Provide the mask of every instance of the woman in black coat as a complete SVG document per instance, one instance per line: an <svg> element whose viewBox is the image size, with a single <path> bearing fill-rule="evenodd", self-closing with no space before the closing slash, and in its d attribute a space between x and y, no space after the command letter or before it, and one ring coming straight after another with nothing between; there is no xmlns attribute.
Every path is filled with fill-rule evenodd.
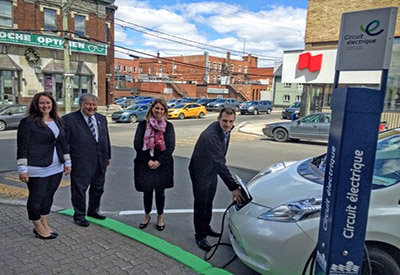
<svg viewBox="0 0 400 275"><path fill-rule="evenodd" d="M147 226L151 218L150 213L152 208L153 192L155 191L156 204L158 217L156 227L160 231L164 230L165 226L163 216L165 201L165 188L173 188L173 159L172 154L175 148L175 134L173 125L167 121L168 111L166 101L162 99L156 99L151 106L146 116L146 120L139 123L136 132L134 140L134 148L136 152L136 157L134 161L134 177L136 190L144 193L144 201L145 217L139 226L142 230Z"/></svg>
<svg viewBox="0 0 400 275"><path fill-rule="evenodd" d="M42 92L36 94L33 98L26 117L22 119L19 125L17 135L17 167L20 180L28 185L29 194L27 203L28 217L33 223L34 227L33 231L36 237L43 239L52 239L56 238L58 234L51 229L49 225L49 214L53 201L53 197L60 183L63 172L68 175L71 170L71 164L62 121L57 113L57 105L55 100L47 93Z"/></svg>

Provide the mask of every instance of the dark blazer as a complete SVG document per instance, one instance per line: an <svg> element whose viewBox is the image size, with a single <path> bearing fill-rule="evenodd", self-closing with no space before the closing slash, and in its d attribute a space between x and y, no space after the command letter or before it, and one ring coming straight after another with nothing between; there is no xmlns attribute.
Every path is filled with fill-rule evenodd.
<svg viewBox="0 0 400 275"><path fill-rule="evenodd" d="M76 174L81 173L92 174L99 166L104 173L107 167L107 162L111 157L111 147L106 117L96 112L95 116L98 128L98 142L94 137L80 110L62 116L65 124L66 139L68 144L72 162L72 173Z"/></svg>
<svg viewBox="0 0 400 275"><path fill-rule="evenodd" d="M222 129L218 121L209 125L201 134L195 146L190 162L189 168L191 176L195 178L196 182L209 181L217 181L217 175L220 176L230 191L237 189L237 185L226 164L226 158L225 158L228 148L230 137L229 135L226 145L224 140L225 136Z"/></svg>
<svg viewBox="0 0 400 275"><path fill-rule="evenodd" d="M65 159L69 159L65 133L63 128L61 125L57 124L60 131L58 136L56 139L51 129L45 126L39 126L36 122L29 118L23 118L20 122L17 134L17 165L25 165L41 167L46 167L51 165L53 158L54 147L56 148L57 154L61 162L64 163Z"/></svg>
<svg viewBox="0 0 400 275"><path fill-rule="evenodd" d="M156 148L154 150L154 157L150 157L150 150L143 151L144 136L146 128L147 121L141 121L138 125L134 140L134 148L136 152L136 157L134 161L134 177L136 190L142 192L146 190L146 187L151 188L172 188L174 184L173 175L174 177L174 163L172 155L175 148L175 133L173 125L167 121L166 131L164 133L164 140L167 150L161 151ZM148 160L158 160L161 164L158 169L153 170L148 167Z"/></svg>

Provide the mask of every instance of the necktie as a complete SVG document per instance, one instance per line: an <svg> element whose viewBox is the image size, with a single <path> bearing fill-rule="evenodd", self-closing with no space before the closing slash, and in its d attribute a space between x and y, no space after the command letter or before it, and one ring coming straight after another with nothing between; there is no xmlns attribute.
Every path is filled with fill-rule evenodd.
<svg viewBox="0 0 400 275"><path fill-rule="evenodd" d="M96 139L96 131L93 123L92 120L93 117L91 115L88 119L88 125L90 129L90 130L92 133L95 139Z"/></svg>

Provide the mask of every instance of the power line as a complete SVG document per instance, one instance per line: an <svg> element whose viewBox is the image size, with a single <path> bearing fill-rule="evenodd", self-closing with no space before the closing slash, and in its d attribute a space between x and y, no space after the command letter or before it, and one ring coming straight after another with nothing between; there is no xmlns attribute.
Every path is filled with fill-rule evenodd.
<svg viewBox="0 0 400 275"><path fill-rule="evenodd" d="M117 18L114 20L118 21L137 27L153 32L168 36L185 41L186 41L197 44L206 46L210 48L215 48L224 50L223 54L227 52L226 51L234 52L242 54L249 54L251 53L244 52L217 46L200 42L180 37L170 34L153 29L146 27L124 20ZM159 38L164 39L181 44L183 44L194 47L204 49L209 49L192 45L162 37L151 34L147 32L130 27L128 28L130 29L150 35L155 36ZM273 59L277 59L277 57L275 56L269 56L257 54L257 56ZM124 28L128 27L121 24L116 24ZM222 53L219 51L213 50L220 53Z"/></svg>

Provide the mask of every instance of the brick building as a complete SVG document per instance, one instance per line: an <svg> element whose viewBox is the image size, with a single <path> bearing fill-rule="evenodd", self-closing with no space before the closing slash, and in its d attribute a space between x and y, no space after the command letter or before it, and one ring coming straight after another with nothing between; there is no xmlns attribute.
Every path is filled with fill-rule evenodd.
<svg viewBox="0 0 400 275"><path fill-rule="evenodd" d="M315 0L309 0L305 36L305 49L296 51L288 51L284 53L284 58L282 76L282 82L287 83L296 83L303 84L304 89L302 101L305 108L305 113L312 111L330 110L330 101L333 88L337 48L342 14L346 12L387 7L400 7L399 2L392 0L378 1L340 0L331 1ZM397 16L396 30L388 81L384 108L386 113L400 111L400 79L399 75L400 69L400 16ZM340 84L353 86L360 85L378 88L380 84L380 71L364 71L362 72L342 72L340 76ZM319 70L311 71L307 69L300 70L296 67L303 53L312 56L321 55L322 58ZM400 119L397 120L398 125L400 125ZM388 120L386 117L382 120Z"/></svg>
<svg viewBox="0 0 400 275"><path fill-rule="evenodd" d="M62 108L65 100L64 83L64 78L71 77L71 86L67 87L71 96L73 106L77 106L77 98L84 93L91 93L97 95L100 100L100 105L110 103L114 78L114 50L112 46L114 42L114 13L117 7L113 5L114 0L101 0L96 2L80 0L69 3L68 7L64 9L67 13L68 23L68 32L63 32L63 8L58 1L6 0L0 0L3 12L0 16L0 76L2 80L0 87L0 105L7 104L29 102L32 96L38 92L45 91L52 94ZM64 41L69 41L70 53L70 75L64 75ZM64 35L69 40L64 40Z"/></svg>
<svg viewBox="0 0 400 275"><path fill-rule="evenodd" d="M272 84L273 68L257 68L257 58L250 55L244 57L240 60L231 59L229 51L225 57L210 56L206 53L202 55L162 57L158 54L156 58L142 58L135 60L122 59L118 58L115 59L116 81L121 84L121 89L115 90L115 95L127 95L129 89L133 93L139 92L142 93L159 93L166 97L180 97L184 96L203 97L233 97L242 100L250 100L261 99L264 93L266 94ZM155 84L145 87L147 82L156 83L154 82L165 83L157 86ZM118 82L118 74L121 82Z"/></svg>

